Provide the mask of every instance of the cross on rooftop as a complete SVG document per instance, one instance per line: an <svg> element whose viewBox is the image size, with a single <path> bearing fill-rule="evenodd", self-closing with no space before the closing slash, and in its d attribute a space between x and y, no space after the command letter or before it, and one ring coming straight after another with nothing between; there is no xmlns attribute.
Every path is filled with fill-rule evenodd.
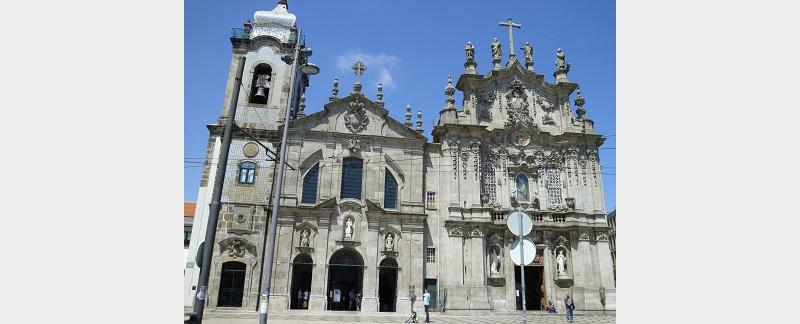
<svg viewBox="0 0 800 324"><path fill-rule="evenodd" d="M362 62L361 60L358 60L352 67L357 77L356 83L360 83L360 78L363 73L367 68L366 67Z"/></svg>
<svg viewBox="0 0 800 324"><path fill-rule="evenodd" d="M507 22L500 22L499 25L502 26L508 26L509 39L510 45L510 58L515 58L514 48L513 37L513 31L512 33L513 28L521 28L521 24L517 24L512 22L512 18L509 18Z"/></svg>

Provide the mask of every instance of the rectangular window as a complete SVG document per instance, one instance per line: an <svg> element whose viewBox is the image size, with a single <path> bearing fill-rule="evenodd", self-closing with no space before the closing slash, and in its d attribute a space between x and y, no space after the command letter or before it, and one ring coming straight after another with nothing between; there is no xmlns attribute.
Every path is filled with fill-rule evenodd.
<svg viewBox="0 0 800 324"><path fill-rule="evenodd" d="M244 162L240 164L239 177L239 183L248 184L254 184L254 176L256 168L256 164L252 162Z"/></svg>
<svg viewBox="0 0 800 324"><path fill-rule="evenodd" d="M363 170L363 160L356 158L348 157L343 160L341 186L340 199L349 198L361 199L362 180Z"/></svg>
<svg viewBox="0 0 800 324"><path fill-rule="evenodd" d="M317 197L317 190L319 171L319 164L316 164L307 172L303 180L303 190L302 203L307 204L312 204L316 203Z"/></svg>
<svg viewBox="0 0 800 324"><path fill-rule="evenodd" d="M396 208L397 194L397 183L394 177L391 172L387 169L385 173L384 208L389 208L393 209Z"/></svg>
<svg viewBox="0 0 800 324"><path fill-rule="evenodd" d="M184 232L184 247L189 247L190 243L191 233L191 227L185 227Z"/></svg>
<svg viewBox="0 0 800 324"><path fill-rule="evenodd" d="M559 169L546 169L547 179L547 183L548 206L559 206L562 204L561 185L561 175Z"/></svg>
<svg viewBox="0 0 800 324"><path fill-rule="evenodd" d="M427 192L427 196L426 201L427 201L426 208L431 209L435 209L436 207L436 193L434 192L429 192L431 191Z"/></svg>
<svg viewBox="0 0 800 324"><path fill-rule="evenodd" d="M435 248L431 247L427 247L426 250L426 263L435 263Z"/></svg>

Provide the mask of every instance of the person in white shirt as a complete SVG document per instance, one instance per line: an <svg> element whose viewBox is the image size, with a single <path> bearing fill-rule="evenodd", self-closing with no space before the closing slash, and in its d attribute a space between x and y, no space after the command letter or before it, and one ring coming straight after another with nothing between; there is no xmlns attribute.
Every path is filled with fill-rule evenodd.
<svg viewBox="0 0 800 324"><path fill-rule="evenodd" d="M430 294L427 288L425 288L423 292L423 303L426 316L425 324L426 323L430 323L429 320L429 316L430 298Z"/></svg>

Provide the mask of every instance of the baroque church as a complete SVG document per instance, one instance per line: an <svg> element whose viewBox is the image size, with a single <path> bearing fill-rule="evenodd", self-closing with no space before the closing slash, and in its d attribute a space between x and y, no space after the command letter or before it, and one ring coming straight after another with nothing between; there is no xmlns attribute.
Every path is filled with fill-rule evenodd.
<svg viewBox="0 0 800 324"><path fill-rule="evenodd" d="M472 43L465 44L465 70L455 81L448 77L442 107L429 141L422 133L422 113L418 111L413 125L411 107L406 107L404 123L390 118L379 86L375 99L363 93L360 77L368 67L353 61L356 81L352 89L339 89L335 79L328 102L314 111L305 108L306 75L296 83L296 96L290 97L290 79L297 66L282 61L299 40L295 17L283 0L272 11L259 11L230 37L233 49L222 113L216 124L208 125L209 137L185 275L185 306L193 305L200 270L194 259L205 232L223 126L229 114L240 56L246 59L234 122L248 133L234 132L222 193L222 205L213 250L206 309L257 312L262 285L268 219L271 214L277 156L283 127L288 127L287 164L280 204L270 298L270 313L347 311L407 313L412 307L421 309L422 288L430 289L433 310L452 312L501 312L521 310L524 298L528 310L542 310L552 300L562 313L564 294L572 295L579 311L615 310L615 285L598 155L603 140L587 116L578 85L567 78L571 66L560 48L555 55L554 81L534 70L531 44L526 42L518 59L512 48L506 58L497 39L492 42L492 69L479 74ZM509 248L516 237L506 228L506 219L513 210L523 210L533 218L534 229L527 237L536 245L536 258L524 268L526 292L521 294L521 269L512 262ZM297 103L290 120L283 120L289 101ZM461 107L456 106L455 91L463 93Z"/></svg>

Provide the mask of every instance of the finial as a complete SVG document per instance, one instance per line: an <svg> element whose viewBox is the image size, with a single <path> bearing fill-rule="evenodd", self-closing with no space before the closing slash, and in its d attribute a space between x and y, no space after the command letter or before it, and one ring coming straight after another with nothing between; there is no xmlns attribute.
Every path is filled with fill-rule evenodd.
<svg viewBox="0 0 800 324"><path fill-rule="evenodd" d="M422 114L421 110L418 110L417 115L417 123L416 121L417 127L416 131L420 133L424 132L423 131L422 124Z"/></svg>
<svg viewBox="0 0 800 324"><path fill-rule="evenodd" d="M378 85L377 96L376 94L377 99L376 103L381 106L384 106L384 102L382 101L383 97L383 88L382 83L379 83Z"/></svg>
<svg viewBox="0 0 800 324"><path fill-rule="evenodd" d="M361 76L367 68L366 67L361 60L358 60L352 67L352 68L356 75L356 81L354 85L354 92L359 93L361 92L361 88L362 88L360 81L361 81Z"/></svg>
<svg viewBox="0 0 800 324"><path fill-rule="evenodd" d="M453 107L454 109L454 104L455 100L453 96L455 94L455 90L456 90L452 83L452 78L451 74L448 74L448 83L445 89L447 108Z"/></svg>
<svg viewBox="0 0 800 324"><path fill-rule="evenodd" d="M585 100L580 91L580 87L578 85L577 91L577 95L575 101L575 105L579 107L576 109L577 119L582 121L586 113L586 111L583 107L585 103Z"/></svg>
<svg viewBox="0 0 800 324"><path fill-rule="evenodd" d="M405 126L406 126L410 128L412 127L411 117L412 119L412 111L411 113L412 108L410 104L411 103L407 104L406 109L405 118L406 116Z"/></svg>
<svg viewBox="0 0 800 324"><path fill-rule="evenodd" d="M338 78L337 78L333 80L332 93L330 98L329 96L329 101L335 101L337 98L338 100L338 93L339 91L338 86L339 82Z"/></svg>
<svg viewBox="0 0 800 324"><path fill-rule="evenodd" d="M306 100L305 93L303 93L300 98L298 106L298 110L296 114L297 117L301 117L304 116L304 110L306 106L305 101Z"/></svg>

